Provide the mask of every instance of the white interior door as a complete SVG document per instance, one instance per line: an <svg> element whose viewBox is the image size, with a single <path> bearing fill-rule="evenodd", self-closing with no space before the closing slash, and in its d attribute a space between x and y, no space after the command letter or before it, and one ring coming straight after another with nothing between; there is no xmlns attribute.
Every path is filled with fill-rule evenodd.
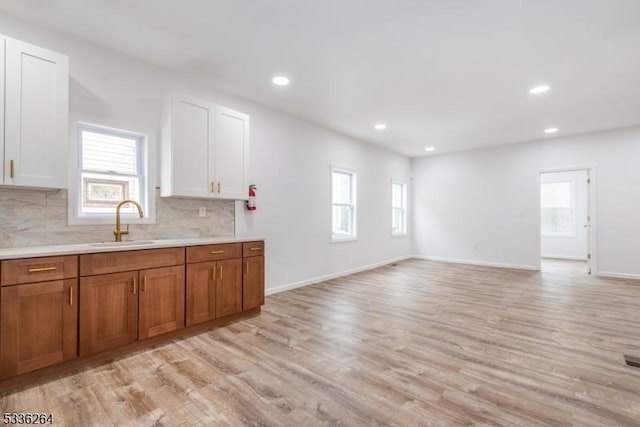
<svg viewBox="0 0 640 427"><path fill-rule="evenodd" d="M591 183L590 170L584 169L540 173L540 174L541 258L549 258L586 261L588 274L591 270L591 204L590 189Z"/></svg>

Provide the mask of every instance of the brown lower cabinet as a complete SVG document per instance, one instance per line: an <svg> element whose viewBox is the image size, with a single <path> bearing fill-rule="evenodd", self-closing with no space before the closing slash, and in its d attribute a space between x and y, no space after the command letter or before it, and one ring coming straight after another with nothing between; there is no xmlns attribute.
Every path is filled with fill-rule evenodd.
<svg viewBox="0 0 640 427"><path fill-rule="evenodd" d="M185 274L184 265L168 267L140 271L139 314L139 329L138 334L140 340L184 328L185 324Z"/></svg>
<svg viewBox="0 0 640 427"><path fill-rule="evenodd" d="M138 330L138 304L137 287L138 271L130 272L114 273L80 278L80 355L82 356L124 345L137 340Z"/></svg>
<svg viewBox="0 0 640 427"><path fill-rule="evenodd" d="M2 287L0 298L1 302L0 311L1 315L0 326L0 378L5 378L63 362L76 357L77 341L77 279L68 279L36 283Z"/></svg>
<svg viewBox="0 0 640 427"><path fill-rule="evenodd" d="M81 255L80 260L80 272L88 275L95 271L111 271L135 265L135 259L140 258L140 264L150 266L174 262L180 265L152 268L136 271L117 272L81 277L80 281L79 354L83 356L95 353L176 330L184 327L185 276L184 271L184 248L175 248L173 255L165 249ZM93 266L83 269L83 265Z"/></svg>
<svg viewBox="0 0 640 427"><path fill-rule="evenodd" d="M241 244L235 244L236 248L229 244L227 249L222 252L215 245L187 248L186 287L187 300L186 305L186 325L190 326L220 317L238 313L242 311L242 292L243 286L241 250ZM217 261L196 262L190 263L188 262L207 258L218 259ZM238 257L230 259L219 259L226 257Z"/></svg>
<svg viewBox="0 0 640 427"><path fill-rule="evenodd" d="M0 292L0 379L11 377L70 360L77 356L77 321L78 315L77 256L61 256L8 260L1 261Z"/></svg>
<svg viewBox="0 0 640 427"><path fill-rule="evenodd" d="M247 310L258 307L264 304L264 297L265 293L264 288L264 256L254 256L252 257L244 258L243 299L242 310Z"/></svg>
<svg viewBox="0 0 640 427"><path fill-rule="evenodd" d="M264 255L264 241L256 241L243 243L243 261L244 265L243 288L243 304L242 309L247 310L259 307L264 304L265 291L264 286L265 279L264 272L265 268Z"/></svg>
<svg viewBox="0 0 640 427"><path fill-rule="evenodd" d="M174 331L193 325L259 308L264 302L264 241L221 244L33 258L0 261L0 392L2 383L28 372L63 363L75 358L114 349L128 344Z"/></svg>

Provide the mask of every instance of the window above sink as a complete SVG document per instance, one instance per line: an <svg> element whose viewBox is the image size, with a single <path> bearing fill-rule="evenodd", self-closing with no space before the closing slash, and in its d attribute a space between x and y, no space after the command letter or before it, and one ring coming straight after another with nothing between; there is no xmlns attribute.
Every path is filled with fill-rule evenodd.
<svg viewBox="0 0 640 427"><path fill-rule="evenodd" d="M127 223L155 223L155 157L154 142L151 137L152 132L136 129L132 126L122 127L115 127L78 120L75 127L76 137L72 139L71 159L70 164L77 166L69 171L69 198L68 221L70 225L91 224L110 224L114 222L117 204L122 200L131 199L140 203L144 212L144 217L140 219L134 205L123 206L121 210L123 221Z"/></svg>

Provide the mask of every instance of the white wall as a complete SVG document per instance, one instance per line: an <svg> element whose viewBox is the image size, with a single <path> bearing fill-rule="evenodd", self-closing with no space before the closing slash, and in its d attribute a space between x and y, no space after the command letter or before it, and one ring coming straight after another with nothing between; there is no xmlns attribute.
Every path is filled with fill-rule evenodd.
<svg viewBox="0 0 640 427"><path fill-rule="evenodd" d="M587 254L587 245L588 229L583 226L587 224L587 206L588 202L587 197L587 170L578 170L576 171L544 173L540 176L540 183L570 182L573 189L572 200L574 227L572 234L567 236L558 236L542 235L541 240L541 256L548 258L570 259L577 260L586 260Z"/></svg>
<svg viewBox="0 0 640 427"><path fill-rule="evenodd" d="M558 138L413 159L415 199L414 204L414 252L417 256L538 269L540 252L538 200L538 176L541 170L594 166L596 171L594 183L596 211L595 220L595 273L640 278L640 244L640 166L640 127L629 128Z"/></svg>
<svg viewBox="0 0 640 427"><path fill-rule="evenodd" d="M207 99L249 114L251 118L251 183L258 185L258 210L251 213L244 211L240 203L236 204L236 234L267 237L266 284L268 291L298 284L410 255L410 242L408 238L391 238L390 233L390 182L392 178L408 180L410 173L410 159L341 135L321 127L285 114L215 90L190 79L72 37L46 30L0 13L0 27L3 34L66 54L70 57L70 103L71 117L153 129L160 135L162 96L174 90ZM332 162L358 171L359 202L358 225L359 240L351 243L330 244L329 167ZM265 76L265 84L269 84L269 76Z"/></svg>

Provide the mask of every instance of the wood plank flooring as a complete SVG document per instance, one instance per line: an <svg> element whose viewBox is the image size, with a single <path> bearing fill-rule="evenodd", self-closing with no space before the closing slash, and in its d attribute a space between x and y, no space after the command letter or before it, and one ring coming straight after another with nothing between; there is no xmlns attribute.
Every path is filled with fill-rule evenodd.
<svg viewBox="0 0 640 427"><path fill-rule="evenodd" d="M269 297L259 316L143 352L1 397L0 412L52 412L56 425L85 426L163 425L170 426L252 425L285 426L343 425L352 426L401 425L640 426L640 369L624 365L623 354L640 356L640 281L605 279L563 271L533 272L415 260L407 261Z"/></svg>

